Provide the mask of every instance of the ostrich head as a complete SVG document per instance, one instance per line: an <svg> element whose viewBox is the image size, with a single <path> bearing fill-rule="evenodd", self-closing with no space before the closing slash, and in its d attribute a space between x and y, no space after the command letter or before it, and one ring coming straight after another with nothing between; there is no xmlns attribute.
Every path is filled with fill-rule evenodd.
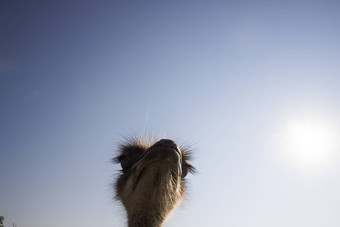
<svg viewBox="0 0 340 227"><path fill-rule="evenodd" d="M133 139L122 145L119 150L120 154L113 161L121 164L122 170L118 178L115 186L116 192L116 198L121 201L127 211L128 223L130 227L141 226L145 226L152 227L161 226L167 216L183 198L185 194L185 177L188 172L194 173L194 167L189 164L190 152L184 148L176 145L174 141L167 139L163 139L153 144L141 140Z"/></svg>

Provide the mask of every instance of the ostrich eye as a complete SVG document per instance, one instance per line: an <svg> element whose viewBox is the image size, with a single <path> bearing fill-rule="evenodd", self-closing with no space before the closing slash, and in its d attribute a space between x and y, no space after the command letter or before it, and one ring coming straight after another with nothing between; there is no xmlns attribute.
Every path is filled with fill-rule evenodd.
<svg viewBox="0 0 340 227"><path fill-rule="evenodd" d="M130 169L131 163L128 159L125 158L120 161L122 169L123 169L123 171L127 170L129 167Z"/></svg>
<svg viewBox="0 0 340 227"><path fill-rule="evenodd" d="M184 164L183 162L182 167L182 176L180 177L184 178L187 174L188 172L188 168L185 162Z"/></svg>

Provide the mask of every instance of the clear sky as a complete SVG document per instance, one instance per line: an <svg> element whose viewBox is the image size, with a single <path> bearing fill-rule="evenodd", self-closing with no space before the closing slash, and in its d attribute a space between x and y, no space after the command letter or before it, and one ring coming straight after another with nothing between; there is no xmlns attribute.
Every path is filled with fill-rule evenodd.
<svg viewBox="0 0 340 227"><path fill-rule="evenodd" d="M188 197L167 222L165 226L300 227L340 227L340 144L340 1L116 1L112 0L50 1L29 1L1 0L0 5L0 215L5 216L6 227L16 223L18 227L97 226L125 226L125 213L119 203L114 201L111 184L120 166L109 164L122 134L144 133L175 138L178 143L193 143L196 158L193 163L199 171L197 175L188 177L190 181Z"/></svg>

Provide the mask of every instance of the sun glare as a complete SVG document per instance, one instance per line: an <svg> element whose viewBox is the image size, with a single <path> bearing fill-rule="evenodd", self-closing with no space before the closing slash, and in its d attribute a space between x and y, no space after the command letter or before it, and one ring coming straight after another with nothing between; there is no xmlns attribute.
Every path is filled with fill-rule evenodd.
<svg viewBox="0 0 340 227"><path fill-rule="evenodd" d="M286 151L289 155L291 160L295 162L299 167L312 169L310 168L316 169L323 166L327 164L327 162L331 161L336 144L335 134L330 127L326 123L321 121L317 119L302 119L298 120L290 121L286 126L285 136L286 140Z"/></svg>

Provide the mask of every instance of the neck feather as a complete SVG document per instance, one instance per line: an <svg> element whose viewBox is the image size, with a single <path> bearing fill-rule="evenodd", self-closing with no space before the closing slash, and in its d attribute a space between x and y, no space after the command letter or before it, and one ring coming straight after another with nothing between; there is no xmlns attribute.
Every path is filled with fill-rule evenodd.
<svg viewBox="0 0 340 227"><path fill-rule="evenodd" d="M161 227L164 220L162 218L158 217L159 218L155 217L137 217L129 219L128 227Z"/></svg>

